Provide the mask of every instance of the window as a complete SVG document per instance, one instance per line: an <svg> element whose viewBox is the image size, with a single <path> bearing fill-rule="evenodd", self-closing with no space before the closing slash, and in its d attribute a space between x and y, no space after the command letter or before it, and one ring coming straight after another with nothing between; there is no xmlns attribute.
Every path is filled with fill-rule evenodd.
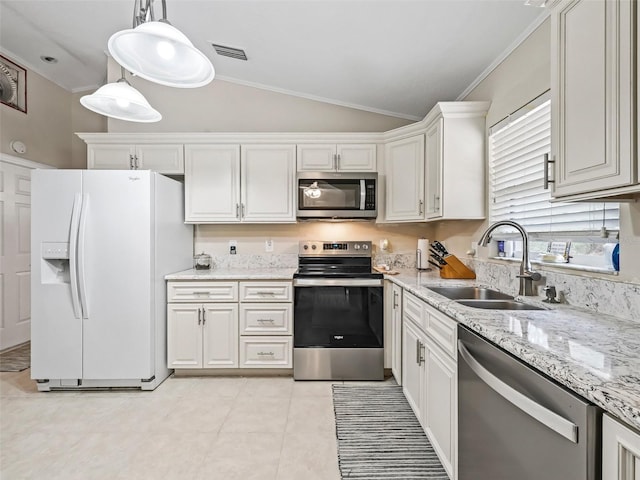
<svg viewBox="0 0 640 480"><path fill-rule="evenodd" d="M490 205L490 221L511 220L518 222L531 234L531 260L543 259L550 262L557 254L556 261L608 270L612 270L611 254L619 228L619 207L618 203L600 202L596 203L578 202L574 203L552 202L550 189L544 189L544 156L550 152L550 102L548 92L492 128L489 135L489 161L491 194ZM518 243L519 236L505 234L498 236L503 240L499 256L521 256L521 247Z"/></svg>

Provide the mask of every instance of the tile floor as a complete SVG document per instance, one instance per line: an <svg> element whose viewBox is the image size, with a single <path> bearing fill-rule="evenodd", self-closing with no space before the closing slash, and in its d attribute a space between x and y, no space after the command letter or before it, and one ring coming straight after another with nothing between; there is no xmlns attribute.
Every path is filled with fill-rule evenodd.
<svg viewBox="0 0 640 480"><path fill-rule="evenodd" d="M261 378L229 377L169 378L154 391L38 392L28 370L18 373L0 373L0 478L4 480L43 479L88 480L105 479L272 480L339 480L331 382L294 382L292 378L279 377Z"/></svg>

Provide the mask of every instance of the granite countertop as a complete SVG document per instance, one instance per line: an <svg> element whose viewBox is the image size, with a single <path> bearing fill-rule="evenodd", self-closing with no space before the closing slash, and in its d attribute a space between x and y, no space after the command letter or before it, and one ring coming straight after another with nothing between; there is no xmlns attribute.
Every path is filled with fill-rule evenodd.
<svg viewBox="0 0 640 480"><path fill-rule="evenodd" d="M519 300L546 308L546 310L509 311L483 310L465 306L429 290L427 286L454 286L458 285L491 287L472 280L442 280L437 273L406 270L387 278L474 331L610 413L640 430L640 324L633 321L596 313L568 305L541 303L542 297L515 297Z"/></svg>
<svg viewBox="0 0 640 480"><path fill-rule="evenodd" d="M291 280L296 268L232 268L228 269L218 269L202 270L190 269L166 275L164 280Z"/></svg>
<svg viewBox="0 0 640 480"><path fill-rule="evenodd" d="M509 311L484 310L465 306L429 290L428 286L454 286L459 285L493 287L473 280L453 280L441 279L437 272L423 272L402 269L398 275L385 275L385 278L397 284L454 319L605 410L640 430L640 323L563 304L542 304L542 297L515 297L520 300L540 306L547 310ZM188 270L164 276L168 280L291 280L296 268L236 268L238 269Z"/></svg>

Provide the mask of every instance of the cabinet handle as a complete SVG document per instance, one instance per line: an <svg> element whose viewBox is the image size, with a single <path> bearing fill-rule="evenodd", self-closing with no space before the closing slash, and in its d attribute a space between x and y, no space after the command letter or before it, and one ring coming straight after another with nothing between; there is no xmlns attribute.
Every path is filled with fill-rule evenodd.
<svg viewBox="0 0 640 480"><path fill-rule="evenodd" d="M420 342L419 341L420 346L419 351L419 359L418 364L421 365L424 363L425 359L424 352L425 354L425 345Z"/></svg>
<svg viewBox="0 0 640 480"><path fill-rule="evenodd" d="M130 162L130 169L133 170L134 168L133 159L133 155L130 154L129 156Z"/></svg>
<svg viewBox="0 0 640 480"><path fill-rule="evenodd" d="M549 189L549 184L551 183L555 183L555 180L550 180L549 177L549 164L554 164L555 162L555 156L553 161L549 159L549 154L545 154L544 157L544 165L543 169L544 177L544 190Z"/></svg>
<svg viewBox="0 0 640 480"><path fill-rule="evenodd" d="M244 218L245 216L245 205L243 202L241 205L241 217Z"/></svg>
<svg viewBox="0 0 640 480"><path fill-rule="evenodd" d="M423 213L423 204L424 204L423 200L419 200L419 215L422 215Z"/></svg>
<svg viewBox="0 0 640 480"><path fill-rule="evenodd" d="M416 340L416 362L419 366L420 364L420 342L417 338Z"/></svg>
<svg viewBox="0 0 640 480"><path fill-rule="evenodd" d="M397 292L393 292L393 309L395 310L398 306L397 300L398 294Z"/></svg>
<svg viewBox="0 0 640 480"><path fill-rule="evenodd" d="M205 313L206 315L206 311L203 306L202 311L202 325L204 326L206 322L206 318Z"/></svg>
<svg viewBox="0 0 640 480"><path fill-rule="evenodd" d="M336 163L336 170L339 170L340 166L341 156L340 154L337 154L336 157L337 158Z"/></svg>
<svg viewBox="0 0 640 480"><path fill-rule="evenodd" d="M240 219L240 206L237 202L236 205L236 218Z"/></svg>
<svg viewBox="0 0 640 480"><path fill-rule="evenodd" d="M262 351L257 353L258 356L270 356L272 357L276 354L273 352L262 352Z"/></svg>
<svg viewBox="0 0 640 480"><path fill-rule="evenodd" d="M257 322L262 323L268 323L273 324L274 322L274 320L269 318L264 318L266 319L260 318L262 319L257 319Z"/></svg>
<svg viewBox="0 0 640 480"><path fill-rule="evenodd" d="M202 320L202 308L198 308L198 325L200 325Z"/></svg>
<svg viewBox="0 0 640 480"><path fill-rule="evenodd" d="M275 296L275 292L269 291L258 291L257 290L256 295L265 296Z"/></svg>
<svg viewBox="0 0 640 480"><path fill-rule="evenodd" d="M439 200L440 202L440 196L436 195L434 195L434 207L435 211L439 211L440 209Z"/></svg>
<svg viewBox="0 0 640 480"><path fill-rule="evenodd" d="M139 169L139 164L137 155L134 155L134 166L136 170Z"/></svg>
<svg viewBox="0 0 640 480"><path fill-rule="evenodd" d="M337 170L337 154L333 154L333 169L336 170Z"/></svg>

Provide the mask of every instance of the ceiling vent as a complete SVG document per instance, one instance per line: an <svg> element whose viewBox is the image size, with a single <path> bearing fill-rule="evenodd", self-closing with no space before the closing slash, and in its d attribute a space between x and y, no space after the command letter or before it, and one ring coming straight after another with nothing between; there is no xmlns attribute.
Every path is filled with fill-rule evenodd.
<svg viewBox="0 0 640 480"><path fill-rule="evenodd" d="M244 50L232 47L225 46L221 45L213 44L212 45L215 50L217 54L228 57L247 61L246 53L244 51Z"/></svg>

